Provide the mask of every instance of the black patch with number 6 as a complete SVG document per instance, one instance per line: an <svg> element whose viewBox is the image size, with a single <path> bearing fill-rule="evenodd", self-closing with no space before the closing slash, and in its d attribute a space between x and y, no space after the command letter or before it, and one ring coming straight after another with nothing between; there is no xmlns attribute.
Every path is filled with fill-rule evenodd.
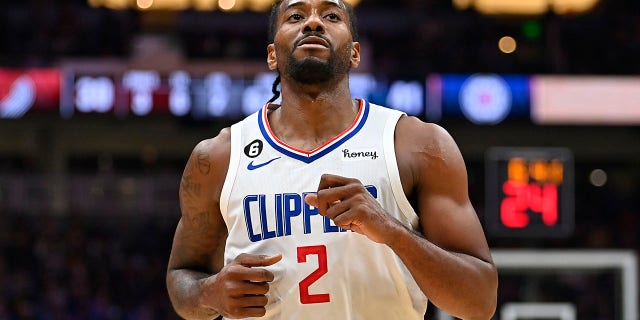
<svg viewBox="0 0 640 320"><path fill-rule="evenodd" d="M263 149L263 142L260 140L256 139L250 143L244 148L244 152L248 157L253 158L254 158L261 154L261 153Z"/></svg>

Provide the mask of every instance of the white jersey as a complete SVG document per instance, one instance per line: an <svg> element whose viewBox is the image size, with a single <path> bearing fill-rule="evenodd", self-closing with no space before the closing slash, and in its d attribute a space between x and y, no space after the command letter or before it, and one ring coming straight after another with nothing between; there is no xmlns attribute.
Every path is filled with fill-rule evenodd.
<svg viewBox="0 0 640 320"><path fill-rule="evenodd" d="M392 320L423 319L427 304L427 299L399 257L386 245L375 243L365 236L339 228L329 219L318 214L318 209L308 205L303 200L305 194L316 192L322 174L328 173L359 179L388 213L413 230L418 228L418 218L402 190L394 149L394 133L396 124L402 113L361 100L357 118L347 130L313 151L298 150L280 141L271 130L267 118L268 106L231 127L231 151L229 169L222 190L220 205L229 233L225 249L225 264L242 253L271 255L282 254L282 260L266 268L276 276L270 284L265 319L379 319Z"/></svg>

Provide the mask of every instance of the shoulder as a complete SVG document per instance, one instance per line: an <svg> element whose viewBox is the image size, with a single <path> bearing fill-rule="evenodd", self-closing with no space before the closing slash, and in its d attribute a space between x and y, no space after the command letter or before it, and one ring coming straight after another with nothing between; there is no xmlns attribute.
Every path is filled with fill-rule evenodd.
<svg viewBox="0 0 640 320"><path fill-rule="evenodd" d="M230 128L225 128L220 131L218 135L214 137L200 141L194 148L191 154L189 161L195 160L196 164L204 166L208 165L210 166L209 170L201 170L205 172L213 170L216 171L227 171L229 161L231 145L231 137Z"/></svg>
<svg viewBox="0 0 640 320"><path fill-rule="evenodd" d="M203 140L198 143L194 148L192 154L204 156L205 155L210 158L218 160L222 160L229 157L230 152L231 138L231 131L228 127L221 130L215 137Z"/></svg>
<svg viewBox="0 0 640 320"><path fill-rule="evenodd" d="M416 117L406 116L402 116L399 120L395 130L396 142L401 147L400 151L425 153L429 155L440 155L458 151L458 147L450 133L442 127L436 124L424 122Z"/></svg>
<svg viewBox="0 0 640 320"><path fill-rule="evenodd" d="M404 177L411 177L415 183L423 183L444 178L455 176L462 174L466 175L466 169L462 155L455 141L450 133L442 127L436 124L424 122L416 117L402 116L396 125L395 138L396 155L400 171L405 172Z"/></svg>

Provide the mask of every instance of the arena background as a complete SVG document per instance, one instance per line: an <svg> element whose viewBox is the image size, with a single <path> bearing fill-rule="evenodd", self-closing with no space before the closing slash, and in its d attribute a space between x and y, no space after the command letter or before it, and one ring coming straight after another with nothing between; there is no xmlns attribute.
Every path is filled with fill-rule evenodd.
<svg viewBox="0 0 640 320"><path fill-rule="evenodd" d="M0 307L0 319L177 319L167 298L164 277L173 231L179 217L178 184L186 160L193 146L258 107L269 98L273 75L266 71L265 56L267 22L264 1L96 0L10 0L0 3ZM499 304L495 319L638 319L637 260L640 214L640 2L633 0L502 1L468 0L362 0L357 3L364 64L351 77L354 94L444 126L457 141L468 165L470 196L482 222L500 270ZM425 319L448 319L447 315L431 307Z"/></svg>

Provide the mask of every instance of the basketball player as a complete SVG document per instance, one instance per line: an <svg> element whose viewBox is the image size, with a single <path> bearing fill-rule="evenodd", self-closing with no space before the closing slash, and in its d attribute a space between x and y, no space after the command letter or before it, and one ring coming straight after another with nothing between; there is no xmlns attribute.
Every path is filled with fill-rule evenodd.
<svg viewBox="0 0 640 320"><path fill-rule="evenodd" d="M349 69L359 66L360 52L352 9L341 0L285 0L276 4L272 12L272 43L267 46L267 62L270 69L278 72L282 94L282 104L267 103L262 110L196 146L184 170L180 190L182 217L176 229L167 275L168 292L176 312L186 319L240 318L285 319L423 319L429 298L436 305L450 314L463 319L490 319L496 308L497 274L481 226L468 197L465 165L455 142L442 128L362 100L352 99L349 88Z"/></svg>

